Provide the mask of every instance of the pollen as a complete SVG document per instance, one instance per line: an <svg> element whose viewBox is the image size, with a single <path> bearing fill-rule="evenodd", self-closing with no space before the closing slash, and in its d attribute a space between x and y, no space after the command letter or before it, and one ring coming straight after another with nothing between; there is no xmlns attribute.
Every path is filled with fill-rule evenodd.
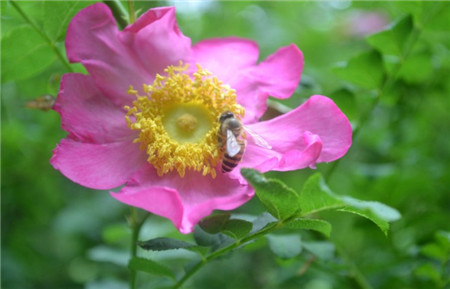
<svg viewBox="0 0 450 289"><path fill-rule="evenodd" d="M189 66L180 62L178 66L170 66L165 69L163 75L157 74L152 84L142 86L143 96L134 87L130 86L127 92L136 96L131 106L124 106L127 111L126 120L130 129L137 131L137 138L133 141L140 143L140 148L147 152L147 160L156 170L159 176L175 171L183 178L187 171L195 171L207 175L216 176L216 168L221 159L217 136L220 124L218 120L221 114L225 111L233 112L237 117L243 117L244 113L243 107L236 103L236 91L224 84L211 73L197 64L195 72L189 74Z"/></svg>

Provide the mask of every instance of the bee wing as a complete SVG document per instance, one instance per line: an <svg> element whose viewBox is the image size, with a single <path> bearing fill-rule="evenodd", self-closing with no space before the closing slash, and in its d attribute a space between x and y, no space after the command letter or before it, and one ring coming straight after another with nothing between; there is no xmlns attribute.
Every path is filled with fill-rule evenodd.
<svg viewBox="0 0 450 289"><path fill-rule="evenodd" d="M239 145L235 136L232 132L231 130L227 130L227 136L226 149L228 156L232 157L239 153L240 149L241 151L241 146Z"/></svg>
<svg viewBox="0 0 450 289"><path fill-rule="evenodd" d="M268 142L263 138L255 132L251 130L247 127L244 126L244 130L249 134L255 143L257 145L264 148L271 149L273 149L272 148Z"/></svg>

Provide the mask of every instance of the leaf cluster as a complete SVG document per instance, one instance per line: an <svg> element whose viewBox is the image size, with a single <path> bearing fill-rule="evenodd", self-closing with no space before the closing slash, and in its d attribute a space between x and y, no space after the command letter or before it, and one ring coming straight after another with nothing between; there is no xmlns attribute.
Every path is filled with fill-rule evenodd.
<svg viewBox="0 0 450 289"><path fill-rule="evenodd" d="M317 218L318 213L331 210L352 213L366 218L374 222L386 235L389 227L389 222L395 221L400 218L400 214L394 209L378 202L361 201L347 196L338 196L329 189L320 173L313 174L305 183L301 191L297 192L277 179L268 179L256 170L250 169L242 169L241 173L255 189L257 196L267 211L250 221L233 217L230 213L220 213L206 218L201 221L194 234L196 244L169 238L159 238L138 242L139 246L144 250L161 251L182 249L190 251L200 255L200 261L191 270L187 270L184 276L174 286L179 286L193 273L208 262L234 250L254 242L263 237L267 237L269 247L279 258L288 259L297 256L305 245L301 241L300 234L274 234L279 230L284 228L294 232L301 230L314 230L329 238L331 231L331 224L325 220ZM129 265L132 269L163 276L174 278L175 274L169 274L169 269L149 259L137 257L130 260ZM319 256L323 256L323 248L317 251L308 247Z"/></svg>

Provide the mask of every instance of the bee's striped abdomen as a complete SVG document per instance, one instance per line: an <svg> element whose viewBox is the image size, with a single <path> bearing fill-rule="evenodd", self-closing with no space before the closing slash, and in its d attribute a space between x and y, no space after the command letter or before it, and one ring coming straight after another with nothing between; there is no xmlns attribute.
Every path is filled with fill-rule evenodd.
<svg viewBox="0 0 450 289"><path fill-rule="evenodd" d="M243 154L244 150L242 146L241 147L241 151L237 154L235 156L231 157L226 153L224 155L222 162L222 172L225 173L232 171L239 163L241 161Z"/></svg>

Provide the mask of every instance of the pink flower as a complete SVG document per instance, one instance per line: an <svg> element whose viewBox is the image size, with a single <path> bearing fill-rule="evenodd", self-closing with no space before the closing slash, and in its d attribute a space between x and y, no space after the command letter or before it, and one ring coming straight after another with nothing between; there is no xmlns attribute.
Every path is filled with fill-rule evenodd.
<svg viewBox="0 0 450 289"><path fill-rule="evenodd" d="M294 45L283 47L258 64L258 46L252 41L233 37L204 40L192 46L190 39L184 36L177 27L174 7L164 7L149 10L133 23L120 32L110 11L104 4L97 3L79 12L72 20L67 31L66 48L69 61L82 63L90 75L74 73L64 75L55 108L61 115L62 128L69 133L55 149L50 163L71 180L83 186L96 189L111 189L124 185L118 193L111 192L111 196L124 203L138 207L170 219L181 233L190 233L197 222L215 209L230 210L242 205L254 195L254 190L240 174L240 167L255 168L262 172L273 170L284 171L312 167L317 163L333 161L343 156L351 145L352 130L347 118L329 98L317 95L312 97L302 105L286 114L268 121L257 122L267 108L266 101L269 95L281 99L290 97L299 83L303 64L302 52ZM219 115L225 111L231 111L251 130L269 143L271 148L259 146L251 137L247 136L247 144L241 163L230 173L221 173L222 154L218 144Z"/></svg>

